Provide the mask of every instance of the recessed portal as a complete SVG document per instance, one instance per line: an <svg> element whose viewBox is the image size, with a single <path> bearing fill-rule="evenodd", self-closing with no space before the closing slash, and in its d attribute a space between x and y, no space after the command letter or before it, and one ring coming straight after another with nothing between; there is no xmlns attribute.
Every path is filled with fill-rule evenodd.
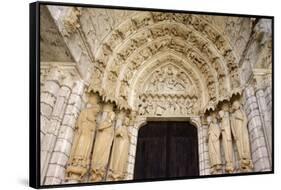
<svg viewBox="0 0 281 190"><path fill-rule="evenodd" d="M139 130L134 173L134 179L168 178L177 177L199 176L198 149L197 128L188 122L154 121L150 122Z"/></svg>

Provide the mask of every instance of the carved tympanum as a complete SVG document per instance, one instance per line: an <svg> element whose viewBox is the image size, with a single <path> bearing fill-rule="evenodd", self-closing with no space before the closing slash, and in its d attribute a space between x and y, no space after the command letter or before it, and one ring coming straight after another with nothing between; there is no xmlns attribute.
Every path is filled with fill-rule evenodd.
<svg viewBox="0 0 281 190"><path fill-rule="evenodd" d="M178 115L186 115L196 113L196 110L198 110L198 101L197 103L198 98L195 96L193 97L177 95L157 95L145 94L140 96L139 109L139 114L142 115L153 115L157 116Z"/></svg>
<svg viewBox="0 0 281 190"><path fill-rule="evenodd" d="M139 101L137 106L139 110L139 114L142 115L166 116L171 115L185 115L192 114L196 113L199 109L200 104L199 103L197 93L198 90L188 77L186 73L178 68L170 64L168 64L155 70L146 80L143 90L139 95Z"/></svg>

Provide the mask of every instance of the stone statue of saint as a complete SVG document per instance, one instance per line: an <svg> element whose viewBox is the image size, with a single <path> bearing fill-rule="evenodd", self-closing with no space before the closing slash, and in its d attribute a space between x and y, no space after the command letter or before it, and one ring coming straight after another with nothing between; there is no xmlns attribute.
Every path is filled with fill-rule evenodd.
<svg viewBox="0 0 281 190"><path fill-rule="evenodd" d="M241 171L243 171L247 172L252 170L253 166L251 158L250 146L249 139L247 124L248 122L245 112L241 109L241 106L239 101L234 101L232 107L233 111L231 115L231 127L233 135L238 151L239 158L240 162L240 167Z"/></svg>
<svg viewBox="0 0 281 190"><path fill-rule="evenodd" d="M129 148L129 137L127 128L129 124L129 119L130 118L126 117L124 119L124 123L120 126L115 129L115 134L113 146L112 151L107 179L113 181L121 180L125 178L125 175L127 163Z"/></svg>
<svg viewBox="0 0 281 190"><path fill-rule="evenodd" d="M220 143L220 139L221 131L217 123L217 120L214 114L211 114L213 115L209 117L208 140L208 142L209 154L211 170L212 174L218 174L221 169L222 162L221 161Z"/></svg>
<svg viewBox="0 0 281 190"><path fill-rule="evenodd" d="M78 118L76 126L76 130L72 148L69 161L66 170L66 179L69 180L74 180L80 182L88 170L88 169L90 162L90 155L92 148L96 126L96 116L100 109L100 105L96 105L89 108L82 110Z"/></svg>
<svg viewBox="0 0 281 190"><path fill-rule="evenodd" d="M91 179L93 182L102 181L105 175L106 169L108 163L110 151L112 143L114 136L114 132L113 121L115 117L115 113L112 111L108 111L107 114L106 119L103 120L99 125L97 129L96 141L95 142L92 157L92 174Z"/></svg>
<svg viewBox="0 0 281 190"><path fill-rule="evenodd" d="M146 106L147 104L146 108L146 112L149 114L154 114L155 106L154 108L153 99L150 97L148 97L146 103L147 103Z"/></svg>
<svg viewBox="0 0 281 190"><path fill-rule="evenodd" d="M228 173L233 173L234 169L233 158L233 149L231 133L230 121L228 109L225 104L223 110L220 110L218 114L221 122L222 140L223 150L224 148L224 153L226 164L225 171Z"/></svg>

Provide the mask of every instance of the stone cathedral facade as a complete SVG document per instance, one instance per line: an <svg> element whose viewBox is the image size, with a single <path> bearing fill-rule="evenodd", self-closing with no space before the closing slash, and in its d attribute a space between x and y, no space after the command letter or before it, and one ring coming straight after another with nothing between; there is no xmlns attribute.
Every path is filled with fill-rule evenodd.
<svg viewBox="0 0 281 190"><path fill-rule="evenodd" d="M40 40L41 128L41 185L108 181L129 180L134 179L138 149L140 130L148 127L149 122L188 122L196 131L192 137L196 143L192 148L197 151L195 156L198 172L192 174L203 176L236 173L272 171L272 24L271 19L179 13L158 12L61 6L40 6Z"/></svg>

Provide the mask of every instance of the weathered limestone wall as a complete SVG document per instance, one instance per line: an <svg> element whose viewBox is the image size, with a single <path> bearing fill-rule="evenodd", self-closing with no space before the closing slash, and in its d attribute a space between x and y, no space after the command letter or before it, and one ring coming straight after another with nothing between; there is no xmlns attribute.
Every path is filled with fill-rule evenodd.
<svg viewBox="0 0 281 190"><path fill-rule="evenodd" d="M83 105L84 84L82 80L80 80L75 68L70 68L69 63L55 62L41 62L42 69L46 75L46 79L42 81L41 98L41 183L46 184L60 184L64 179L64 172L66 163L69 157L73 135L73 130L78 116Z"/></svg>
<svg viewBox="0 0 281 190"><path fill-rule="evenodd" d="M130 141L129 152L127 164L127 175L126 179L130 180L133 179L134 173L134 168L136 152L137 140L138 130L138 126L137 126L139 122L137 120L130 123L130 124L128 129L130 137Z"/></svg>
<svg viewBox="0 0 281 190"><path fill-rule="evenodd" d="M41 152L41 174L44 176L47 170L50 158L55 145L58 134L59 128L60 130L60 125L62 121L69 96L71 92L72 87L72 83L67 77L66 79L62 81L62 83L61 87L58 92L57 98L51 116L49 126L44 137L42 141Z"/></svg>
<svg viewBox="0 0 281 190"><path fill-rule="evenodd" d="M271 169L270 159L270 155L266 145L265 135L264 133L262 119L261 111L259 108L256 95L253 87L249 87L245 89L244 97L245 101L245 108L248 118L249 122L248 127L249 131L251 148L254 167L255 172L256 171L270 171Z"/></svg>
<svg viewBox="0 0 281 190"><path fill-rule="evenodd" d="M84 86L83 81L76 81L68 101L65 111L64 115L57 137L55 146L52 153L51 158L48 165L48 170L46 175L45 184L54 184L54 183L58 184L64 181L65 175L65 167L69 158L73 139L74 135L74 128L79 114L83 105L83 98Z"/></svg>
<svg viewBox="0 0 281 190"><path fill-rule="evenodd" d="M272 168L272 157L271 159L272 151L272 100L271 69L272 61L271 57L272 51L271 44L272 40L271 31L271 20L263 19L258 19L253 27L253 32L250 38L241 60L241 79L245 87L243 96L244 98L244 108L246 111L249 121L248 125L250 137L253 162L255 171L270 171Z"/></svg>
<svg viewBox="0 0 281 190"><path fill-rule="evenodd" d="M210 175L210 167L209 160L208 145L207 141L208 133L208 126L206 122L207 121L203 121L203 125L198 128L198 137L199 149L197 150L201 150L199 152L199 163L200 175Z"/></svg>

